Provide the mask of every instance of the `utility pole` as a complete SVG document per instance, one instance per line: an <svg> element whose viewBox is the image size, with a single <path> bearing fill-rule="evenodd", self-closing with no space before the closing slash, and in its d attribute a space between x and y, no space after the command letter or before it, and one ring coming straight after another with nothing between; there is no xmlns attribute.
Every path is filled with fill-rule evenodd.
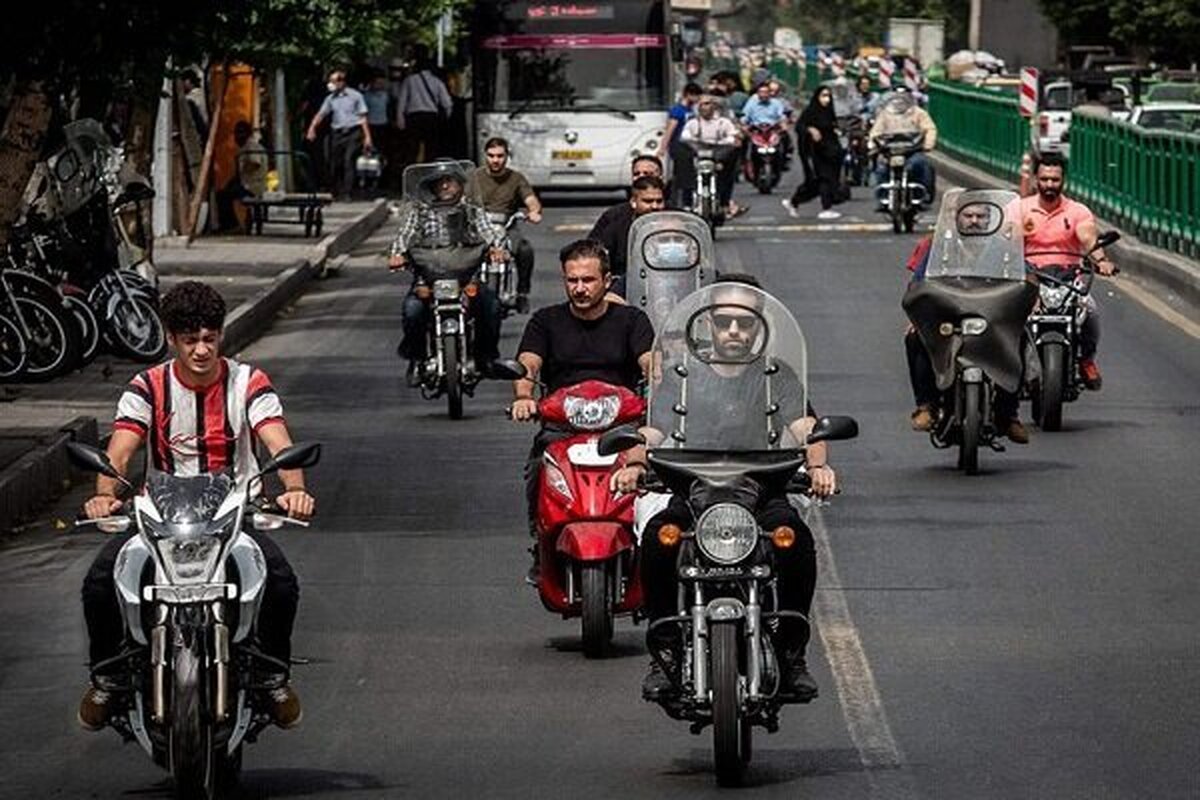
<svg viewBox="0 0 1200 800"><path fill-rule="evenodd" d="M970 50L975 51L980 49L982 5L982 0L970 0L968 35L968 46Z"/></svg>
<svg viewBox="0 0 1200 800"><path fill-rule="evenodd" d="M152 206L152 231L155 238L170 236L173 232L171 208L173 167L172 160L172 127L174 100L173 92L175 80L171 77L172 66L169 60L159 99L154 130L152 169L151 167L154 196Z"/></svg>
<svg viewBox="0 0 1200 800"><path fill-rule="evenodd" d="M287 107L285 73L280 67L275 70L272 109L273 149L280 153L289 153L276 157L276 168L280 183L280 191L289 192L294 190L291 173L292 159L290 152L292 148L290 133L287 122Z"/></svg>

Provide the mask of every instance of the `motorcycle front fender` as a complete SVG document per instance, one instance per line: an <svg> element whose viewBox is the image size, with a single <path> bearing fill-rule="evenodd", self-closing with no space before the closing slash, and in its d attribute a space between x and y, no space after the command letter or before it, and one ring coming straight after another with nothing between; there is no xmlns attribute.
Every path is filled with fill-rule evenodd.
<svg viewBox="0 0 1200 800"><path fill-rule="evenodd" d="M238 570L239 602L238 626L232 639L235 643L243 641L248 635L256 619L265 586L267 573L265 559L259 546L247 535L239 534L230 549L229 558L232 559Z"/></svg>
<svg viewBox="0 0 1200 800"><path fill-rule="evenodd" d="M1048 330L1040 333L1036 339L1035 344L1039 346L1046 344L1053 343L1066 345L1069 344L1069 338L1060 330Z"/></svg>
<svg viewBox="0 0 1200 800"><path fill-rule="evenodd" d="M126 628L137 643L144 646L149 643L143 626L141 588L143 571L151 558L149 547L141 535L131 537L119 552L114 567L114 582L120 607Z"/></svg>
<svg viewBox="0 0 1200 800"><path fill-rule="evenodd" d="M573 560L582 562L607 560L634 548L635 542L632 532L624 525L616 522L598 521L571 523L565 526L559 536L556 545L556 550Z"/></svg>

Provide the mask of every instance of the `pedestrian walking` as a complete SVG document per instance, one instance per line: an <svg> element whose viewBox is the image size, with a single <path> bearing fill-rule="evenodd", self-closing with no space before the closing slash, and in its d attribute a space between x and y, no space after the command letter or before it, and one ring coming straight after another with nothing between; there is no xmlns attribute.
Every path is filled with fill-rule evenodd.
<svg viewBox="0 0 1200 800"><path fill-rule="evenodd" d="M418 59L415 69L399 84L396 101L397 120L405 132L405 163L421 163L431 161L443 154L442 143L447 135L447 125L453 110L453 103L446 85L432 69L428 57L422 54Z"/></svg>
<svg viewBox="0 0 1200 800"><path fill-rule="evenodd" d="M307 130L306 137L309 141L316 141L319 126L326 118L330 118L332 139L330 160L332 189L337 199L349 199L352 194L355 177L355 161L363 148L372 149L373 145L371 130L368 123L368 107L362 94L346 85L346 72L338 67L329 72L327 87L329 92Z"/></svg>
<svg viewBox="0 0 1200 800"><path fill-rule="evenodd" d="M798 124L798 132L807 142L812 161L812 168L823 210L818 214L818 219L836 219L842 215L832 208L838 200L842 154L838 138L832 91L828 86L822 86L813 95ZM810 197L811 183L806 182L797 187L793 197L783 203L792 216L798 216L797 206Z"/></svg>

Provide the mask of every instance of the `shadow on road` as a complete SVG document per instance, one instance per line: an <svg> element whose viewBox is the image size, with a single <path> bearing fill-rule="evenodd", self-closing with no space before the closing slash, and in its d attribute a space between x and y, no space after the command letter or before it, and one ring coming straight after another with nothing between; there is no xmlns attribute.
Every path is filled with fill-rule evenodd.
<svg viewBox="0 0 1200 800"><path fill-rule="evenodd" d="M615 634L606 659L616 659L643 656L647 653L641 631L619 631ZM582 652L582 640L578 634L565 636L551 637L547 640L547 647L563 653L577 653Z"/></svg>
<svg viewBox="0 0 1200 800"><path fill-rule="evenodd" d="M744 789L781 784L807 778L864 772L865 768L856 749L850 748L826 749L810 749L790 748L768 749L756 747L751 762L746 771L743 783ZM672 768L663 774L672 776L685 776L711 774L713 770L712 750L696 748L687 758L676 759ZM756 744L768 735L756 729L755 734Z"/></svg>

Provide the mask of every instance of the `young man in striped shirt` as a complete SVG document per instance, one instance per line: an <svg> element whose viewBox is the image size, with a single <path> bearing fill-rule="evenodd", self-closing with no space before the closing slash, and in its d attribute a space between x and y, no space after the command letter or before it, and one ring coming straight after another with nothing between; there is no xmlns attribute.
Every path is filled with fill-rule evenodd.
<svg viewBox="0 0 1200 800"><path fill-rule="evenodd" d="M278 396L265 372L219 355L226 308L218 292L201 282L185 281L163 296L160 310L175 358L135 375L119 400L107 456L119 473L128 474L129 463L144 443L150 467L177 476L192 476L231 468L237 481L249 480L258 471L252 443L256 437L271 455L292 444ZM82 596L90 643L90 661L94 665L119 654L124 626L116 599L113 572L118 553L134 532L113 536L99 553L83 582ZM268 575L257 626L263 652L285 662L290 658L290 636L300 594L296 577L279 547L261 532L247 531L263 552ZM284 492L275 500L281 511L303 520L314 514L315 501L305 488L303 470L280 470ZM90 520L110 516L123 508L118 481L99 475L94 495L85 503L84 513ZM109 715L108 694L90 686L80 704L79 719L85 729L103 729ZM272 691L274 721L283 728L298 724L302 712L297 694L288 686Z"/></svg>

